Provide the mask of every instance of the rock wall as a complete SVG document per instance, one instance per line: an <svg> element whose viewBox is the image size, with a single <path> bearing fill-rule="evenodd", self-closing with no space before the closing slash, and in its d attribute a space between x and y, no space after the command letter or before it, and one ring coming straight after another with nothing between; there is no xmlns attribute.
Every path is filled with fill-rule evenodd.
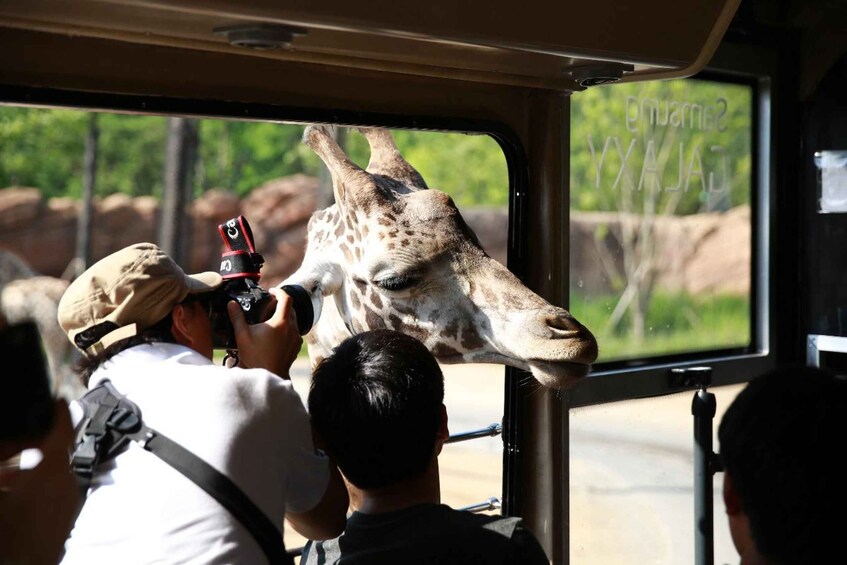
<svg viewBox="0 0 847 565"><path fill-rule="evenodd" d="M185 266L191 272L217 269L222 247L216 226L240 213L246 216L252 227L257 248L267 261L263 269L263 285L276 284L296 269L302 261L307 222L315 207L317 178L296 175L269 182L253 191L243 200L228 192L213 189L191 204L189 211L191 226L190 258ZM694 292L748 293L750 278L750 207L739 207L726 212L656 219L653 232L656 252L653 261L658 273L657 283L666 289ZM66 198L43 199L37 188L8 188L0 190L0 248L19 255L41 274L63 277L74 256L77 216L80 203ZM596 293L610 292L613 279L623 273L622 225L639 219L608 213L574 213L571 220L571 285ZM132 198L117 193L95 202L92 242L94 259L99 258L132 243L155 240L159 206L153 197ZM505 209L462 209L462 214L491 256L505 264L507 254L508 218Z"/></svg>

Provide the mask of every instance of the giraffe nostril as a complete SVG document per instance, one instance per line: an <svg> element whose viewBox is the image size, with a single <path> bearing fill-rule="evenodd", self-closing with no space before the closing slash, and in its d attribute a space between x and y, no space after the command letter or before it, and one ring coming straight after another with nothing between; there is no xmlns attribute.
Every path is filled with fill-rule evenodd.
<svg viewBox="0 0 847 565"><path fill-rule="evenodd" d="M565 311L544 314L540 316L540 320L552 339L563 339L580 335L584 329L570 314Z"/></svg>

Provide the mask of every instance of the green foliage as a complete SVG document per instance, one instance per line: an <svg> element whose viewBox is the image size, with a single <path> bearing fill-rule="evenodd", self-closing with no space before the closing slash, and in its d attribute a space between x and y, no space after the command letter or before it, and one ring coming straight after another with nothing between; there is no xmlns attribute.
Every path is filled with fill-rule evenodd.
<svg viewBox="0 0 847 565"><path fill-rule="evenodd" d="M163 184L163 174L165 159L165 147L167 128L166 118L159 116L149 116L106 114L98 114L99 139L98 148L98 164L96 182L97 194L101 196L121 192L132 196L147 195L161 196ZM72 196L79 196L79 191Z"/></svg>
<svg viewBox="0 0 847 565"><path fill-rule="evenodd" d="M318 174L320 160L300 142L304 126L269 122L252 122L221 120L200 120L200 161L198 165L198 187L201 192L213 188L222 188L242 195L270 180L297 173L302 173L314 176Z"/></svg>
<svg viewBox="0 0 847 565"><path fill-rule="evenodd" d="M42 110L5 106L0 106L0 181L3 186L28 186L40 188L48 196L67 194L79 194L81 185L82 159L87 120L85 112L69 110Z"/></svg>
<svg viewBox="0 0 847 565"><path fill-rule="evenodd" d="M242 195L270 180L298 173L317 176L321 166L319 158L300 142L304 126L285 123L198 119L199 148L197 166L194 177L196 195L215 187ZM39 188L47 197L60 196L79 197L81 193L85 144L91 115L86 111L0 106L0 186L31 186ZM450 193L459 206L482 205L505 205L508 201L508 180L505 159L497 143L489 136L397 130L395 136L402 153L422 174L430 186ZM96 193L101 196L119 192L134 196L147 195L161 196L167 130L166 117L105 113L97 113L99 135ZM365 166L369 157L366 141L358 133L349 133L349 150L358 164Z"/></svg>
<svg viewBox="0 0 847 565"><path fill-rule="evenodd" d="M600 362L723 348L745 346L750 341L750 305L748 297L732 295L693 295L663 291L657 291L654 295L646 319L645 338L641 343L632 338L628 329L630 324L624 323L611 330L607 329L607 322L619 296L589 296L575 292L571 293L570 312L594 332L600 346Z"/></svg>
<svg viewBox="0 0 847 565"><path fill-rule="evenodd" d="M469 135L454 133L394 130L393 133L400 152L410 164L420 172L429 187L449 193L459 207L480 205L503 206L508 205L509 188L506 162L501 149L494 139L486 135ZM359 166L366 167L369 155L367 143L363 136L351 132L347 138L347 152Z"/></svg>
<svg viewBox="0 0 847 565"><path fill-rule="evenodd" d="M589 211L599 210L644 212L654 206L657 213L667 206L675 206L678 214L688 214L717 209L724 210L750 201L752 90L746 86L690 79L642 82L595 88L574 94L571 103L571 201L574 209Z"/></svg>

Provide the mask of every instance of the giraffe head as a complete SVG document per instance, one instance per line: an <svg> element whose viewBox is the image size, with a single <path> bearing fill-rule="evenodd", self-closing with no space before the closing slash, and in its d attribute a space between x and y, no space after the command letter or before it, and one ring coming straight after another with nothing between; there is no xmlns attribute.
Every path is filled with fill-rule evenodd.
<svg viewBox="0 0 847 565"><path fill-rule="evenodd" d="M321 317L306 338L313 366L346 337L369 329L390 328L420 339L442 363L499 363L527 370L545 387L567 388L586 375L598 352L593 335L565 310L550 304L524 286L510 271L486 254L447 193L429 189L420 174L401 156L388 130L375 128L361 129L372 150L366 171L349 160L325 126L312 126L304 131L304 143L318 154L331 173L336 204L315 213L309 222L307 248L302 266L282 284L299 284L324 298Z"/></svg>

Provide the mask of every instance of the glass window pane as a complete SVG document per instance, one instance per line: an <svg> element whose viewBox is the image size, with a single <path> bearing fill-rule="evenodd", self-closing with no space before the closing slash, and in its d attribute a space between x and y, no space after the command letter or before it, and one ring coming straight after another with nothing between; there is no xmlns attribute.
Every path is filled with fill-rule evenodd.
<svg viewBox="0 0 847 565"><path fill-rule="evenodd" d="M600 362L748 346L751 338L750 294L751 276L751 218L753 90L751 86L692 79L614 85L590 89L571 96L571 312L594 331L600 345Z"/></svg>

